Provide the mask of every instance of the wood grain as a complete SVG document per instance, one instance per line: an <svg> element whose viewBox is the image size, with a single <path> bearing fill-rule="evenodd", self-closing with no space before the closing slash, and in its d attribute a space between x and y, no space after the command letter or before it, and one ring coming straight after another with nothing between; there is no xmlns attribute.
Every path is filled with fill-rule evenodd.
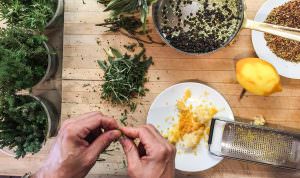
<svg viewBox="0 0 300 178"><path fill-rule="evenodd" d="M251 30L242 30L233 44L215 53L201 56L191 56L180 53L170 47L153 44L146 44L147 56L153 56L154 64L150 69L148 75L149 81L146 85L150 90L144 98L137 99L140 104L135 112L129 115L129 124L136 126L144 124L149 107L156 96L166 88L180 82L194 80L200 81L216 89L223 94L231 106L235 115L250 119L257 115L264 115L268 123L300 129L300 81L282 78L283 92L267 97L255 96L248 93L242 100L238 99L242 89L235 79L235 63L237 58L256 56L251 41ZM65 0L64 48L62 92L62 120L70 119L86 112L99 111L118 119L123 111L123 107L112 107L110 103L100 99L103 73L99 68L96 61L100 59L105 59L105 54L103 50L111 46L124 50L121 46L135 41L117 33L107 33L105 28L95 26L95 24L102 23L109 14L101 12L104 8L94 0ZM231 160L224 160L218 166L203 172L190 175L188 177L216 177L220 178L261 177L299 177L297 173L265 166ZM119 145L113 145L116 150L112 156L106 156L106 161L98 162L90 173L89 177L112 177L109 175L123 175L127 173L123 163L124 157ZM34 156L29 156L24 161L16 162L11 158L0 155L0 167L7 167L7 171L2 174L21 174L29 170L33 171L37 169L49 151L51 143L47 143L42 152ZM259 8L266 0L246 0L248 17L253 18ZM149 16L149 24L150 34L156 42L161 40L153 27L153 22ZM188 175L177 171L177 177L183 178ZM5 165L10 163L17 164L9 167ZM110 174L107 176L99 176L103 174Z"/></svg>
<svg viewBox="0 0 300 178"><path fill-rule="evenodd" d="M147 55L152 56L155 64L150 68L148 75L149 82L145 85L150 91L145 97L138 100L143 105L139 105L136 112L130 115L129 124L136 126L145 123L147 112L152 102L157 95L169 86L183 81L194 80L198 80L211 86L221 92L230 104L236 116L248 118L252 118L257 115L264 115L268 123L277 124L284 126L296 128L300 128L300 116L300 81L292 80L282 78L282 82L284 86L283 92L267 97L255 96L249 93L239 102L239 95L242 89L235 79L235 65L236 59L243 57L256 56L251 43L251 34L250 30L242 30L235 42L228 47L213 54L202 56L191 56L182 54L167 46L163 46L155 44L146 44ZM107 102L100 100L103 72L98 68L97 60L106 58L103 50L110 46L124 50L121 46L135 41L117 33L107 33L105 28L94 26L98 23L102 23L108 14L101 12L104 8L92 0L85 0L86 5L82 5L79 1L66 0L64 51L63 86L63 101L62 118L67 119L91 111L100 111L106 114L115 117L117 121L124 109L123 107L113 107ZM230 160L226 160L214 168L202 173L193 176L198 177L276 177L276 173L283 171L281 170ZM248 17L253 18L261 4L266 0L260 0L256 1L246 0ZM150 34L155 41L162 41L153 28L153 22L149 17L149 24ZM102 174L108 171L100 166L106 163L98 163L91 174ZM109 172L110 174L121 173L125 170ZM113 158L119 158L118 152ZM183 177L183 174L178 173L178 177Z"/></svg>

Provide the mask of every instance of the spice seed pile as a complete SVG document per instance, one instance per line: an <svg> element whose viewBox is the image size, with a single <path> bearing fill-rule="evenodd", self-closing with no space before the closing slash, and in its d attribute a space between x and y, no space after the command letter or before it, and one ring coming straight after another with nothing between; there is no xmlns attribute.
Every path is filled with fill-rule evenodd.
<svg viewBox="0 0 300 178"><path fill-rule="evenodd" d="M229 42L239 26L241 22L241 18L239 15L239 3L235 0L169 0L163 7L161 13L161 32L169 42L173 46L185 52L194 53L204 53L213 51L221 47L228 42Z"/></svg>
<svg viewBox="0 0 300 178"><path fill-rule="evenodd" d="M284 26L296 28L300 29L300 0L295 0L284 4L284 5L274 8L267 18L266 21L268 23ZM268 34L265 34L265 38L268 46L271 50L274 53L279 57L285 60L293 62L300 62L300 42L295 41L276 36Z"/></svg>

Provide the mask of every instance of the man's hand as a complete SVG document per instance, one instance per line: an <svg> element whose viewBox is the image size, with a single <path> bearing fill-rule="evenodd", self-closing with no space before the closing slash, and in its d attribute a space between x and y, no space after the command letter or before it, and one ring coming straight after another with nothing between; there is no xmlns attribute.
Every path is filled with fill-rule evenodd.
<svg viewBox="0 0 300 178"><path fill-rule="evenodd" d="M101 114L97 112L91 112L93 113L88 113L77 118L68 120L63 124L60 130L55 143L51 150L48 158L44 165L33 177L62 178L81 178L85 176L89 171L95 163L100 153L104 151L110 144L112 142L116 140L120 137L121 133L119 130L115 130L118 128L117 122L114 119L106 117Z"/></svg>
<svg viewBox="0 0 300 178"><path fill-rule="evenodd" d="M176 152L175 147L167 142L158 132L152 125L147 125L139 128L122 128L121 131L128 137L121 137L120 142L122 145L127 158L128 166L128 173L131 178L174 178L174 169L175 165L174 161ZM140 143L137 147L131 139L139 139Z"/></svg>

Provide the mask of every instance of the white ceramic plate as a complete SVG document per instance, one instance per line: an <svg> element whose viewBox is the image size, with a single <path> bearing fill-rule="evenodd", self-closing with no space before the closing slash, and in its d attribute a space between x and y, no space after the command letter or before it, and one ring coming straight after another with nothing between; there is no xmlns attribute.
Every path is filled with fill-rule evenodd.
<svg viewBox="0 0 300 178"><path fill-rule="evenodd" d="M222 95L215 90L205 85L198 83L182 83L173 86L165 90L156 98L152 104L148 113L147 122L154 125L159 130L164 133L174 124L166 119L167 118L174 117L176 122L178 112L176 106L177 100L182 98L186 89L190 89L192 93L192 96L187 102L195 106L199 105L203 100L206 102L211 102L213 106L217 108L219 112L214 116L223 119L234 120L234 116L231 109L229 105ZM196 150L196 156L194 152L188 153L181 153L176 155L175 164L176 169L183 171L190 172L196 172L205 170L210 168L214 166L220 162L222 158L211 155L208 150L208 146L203 139L198 146Z"/></svg>
<svg viewBox="0 0 300 178"><path fill-rule="evenodd" d="M272 64L277 70L280 75L288 78L299 79L300 79L300 63L295 63L286 61L281 58L278 57L268 48L266 40L264 38L264 33L262 32L254 31L253 29L252 34L252 42L255 50L259 58L260 58ZM273 9L289 1L290 0L267 0L262 6L259 11L258 11L254 20L260 22L264 22L269 14L272 10Z"/></svg>

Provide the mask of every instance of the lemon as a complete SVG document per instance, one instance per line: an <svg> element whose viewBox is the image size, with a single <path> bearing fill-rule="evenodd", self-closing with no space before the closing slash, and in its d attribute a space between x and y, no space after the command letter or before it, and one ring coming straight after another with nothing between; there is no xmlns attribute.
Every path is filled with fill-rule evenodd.
<svg viewBox="0 0 300 178"><path fill-rule="evenodd" d="M282 87L280 81L280 77L277 72L273 65L269 63L258 58L246 58L238 61L236 65L236 76L237 80L247 91L257 95L267 96L272 94L273 93L282 91Z"/></svg>

